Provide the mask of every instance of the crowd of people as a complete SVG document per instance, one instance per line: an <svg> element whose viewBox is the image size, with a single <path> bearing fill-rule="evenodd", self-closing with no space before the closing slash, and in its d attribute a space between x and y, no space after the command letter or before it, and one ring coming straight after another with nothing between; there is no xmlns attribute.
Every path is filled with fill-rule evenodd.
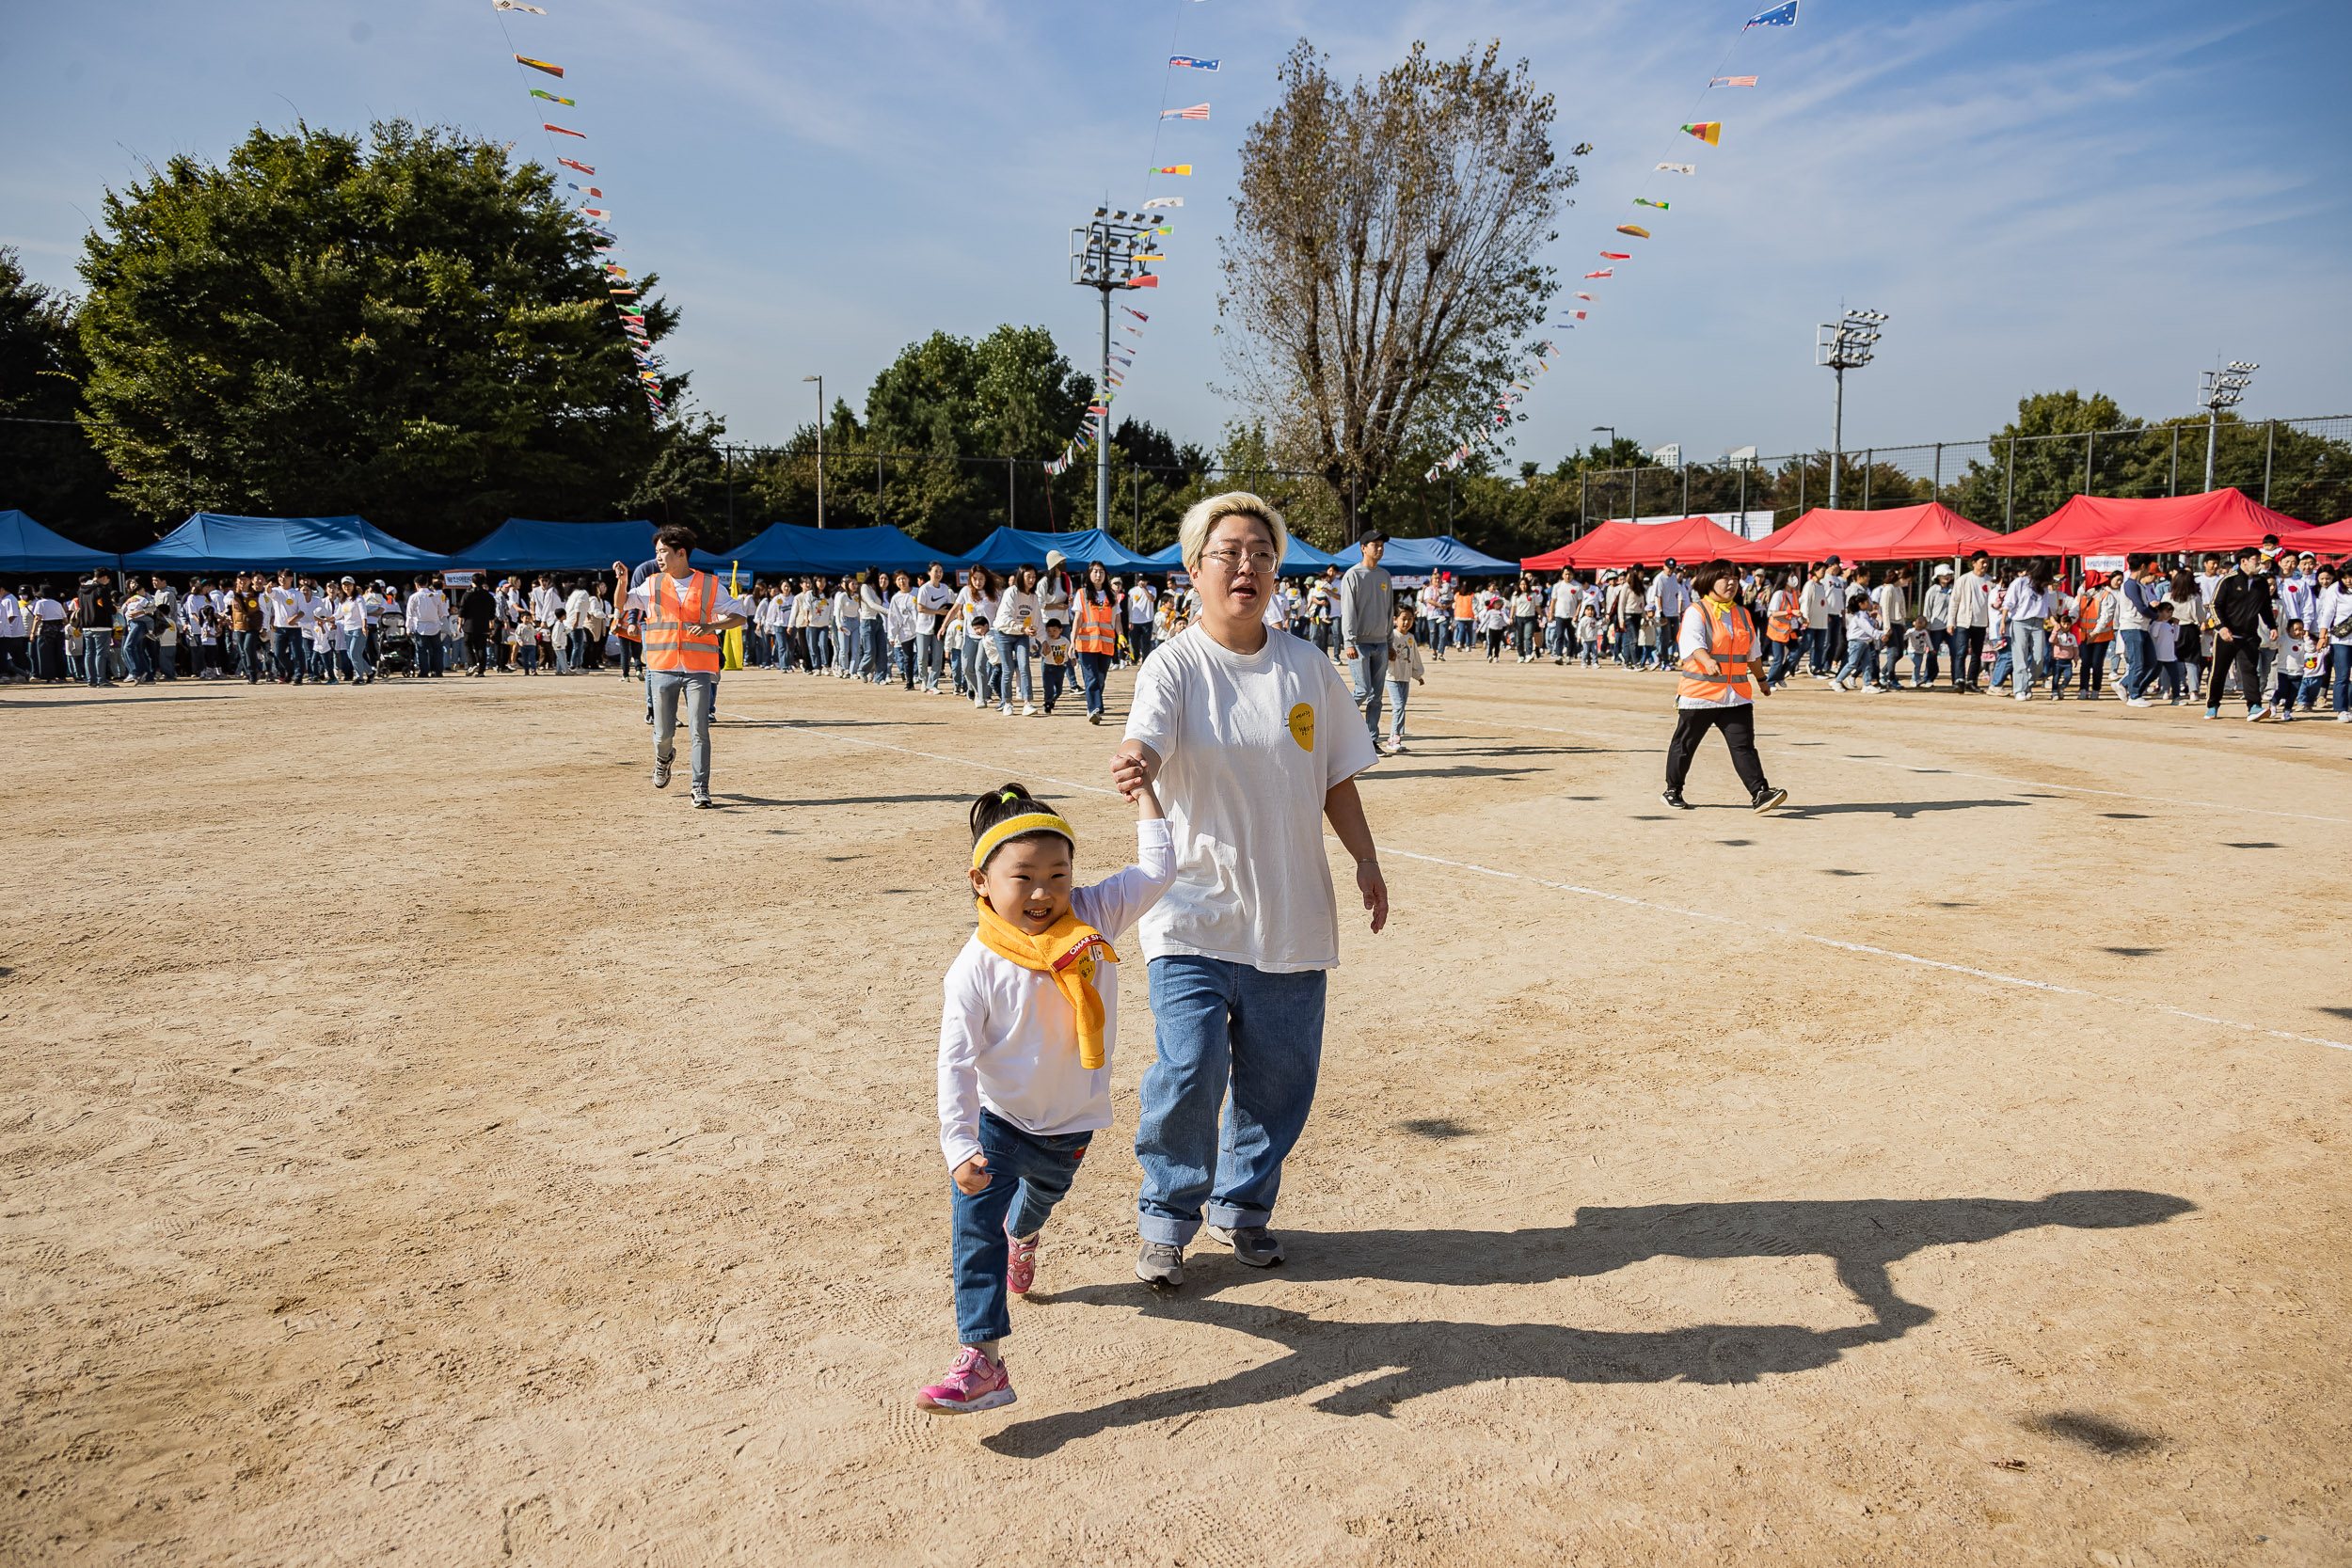
<svg viewBox="0 0 2352 1568"><path fill-rule="evenodd" d="M2202 702L2211 718L2233 690L2257 721L2327 715L2352 723L2352 574L2272 541L2228 558L2131 558L2122 570L2062 572L2049 562L1856 565L1831 559L1804 568L1743 568L1740 597L1768 630L1767 685L1808 674L1844 692L1949 691L2149 705ZM170 581L95 572L63 589L46 582L0 591L0 679L115 685L183 678L365 685L386 674L639 673L637 616L615 611L612 585L593 574L421 575L405 582L280 572ZM1005 716L1050 716L1074 688L1090 722L1102 722L1106 673L1139 661L1198 617L1198 596L1182 580L1071 566L1057 552L1040 568L875 571L755 579L741 591L743 664L959 697ZM1377 738L1384 700L1392 721L1383 748L1404 747L1403 710L1424 662L1464 657L1673 673L1675 630L1694 594L1677 566L1467 580L1441 573L1403 590L1389 581L1377 536L1365 542L1363 565L1282 581L1268 596L1265 620L1311 641L1353 676L1359 704Z"/></svg>

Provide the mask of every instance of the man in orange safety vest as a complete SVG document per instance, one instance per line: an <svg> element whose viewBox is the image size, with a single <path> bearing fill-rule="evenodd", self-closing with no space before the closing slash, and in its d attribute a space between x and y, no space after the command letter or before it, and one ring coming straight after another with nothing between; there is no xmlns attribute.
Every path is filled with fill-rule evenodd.
<svg viewBox="0 0 2352 1568"><path fill-rule="evenodd" d="M687 526L670 524L656 531L656 569L632 591L627 567L615 562L615 600L624 618L632 610L642 615L643 655L655 730L654 787L665 788L670 783L679 697L685 695L690 724L692 802L698 809L711 806L709 725L721 667L722 634L745 623L745 606L723 590L715 575L694 569L690 559L696 536Z"/></svg>
<svg viewBox="0 0 2352 1568"><path fill-rule="evenodd" d="M1727 561L1714 561L1697 569L1692 583L1697 597L1682 613L1679 633L1678 721L1668 750L1663 803L1679 810L1692 810L1682 792L1697 744L1710 727L1721 730L1729 748L1734 768L1756 813L1768 812L1787 802L1787 792L1769 785L1755 750L1753 710L1755 695L1771 691L1753 667L1764 653L1753 614L1739 602L1740 574Z"/></svg>

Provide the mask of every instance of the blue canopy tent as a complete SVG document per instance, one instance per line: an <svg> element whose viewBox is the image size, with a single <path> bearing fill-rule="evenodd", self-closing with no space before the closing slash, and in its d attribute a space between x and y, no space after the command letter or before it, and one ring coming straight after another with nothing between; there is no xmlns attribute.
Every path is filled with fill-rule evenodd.
<svg viewBox="0 0 2352 1568"><path fill-rule="evenodd" d="M1472 549L1449 534L1423 538L1397 538L1388 541L1380 565L1393 574L1422 576L1442 571L1457 576L1518 576L1520 569L1519 562L1498 559ZM1343 569L1360 562L1361 546L1351 546L1334 558Z"/></svg>
<svg viewBox="0 0 2352 1568"><path fill-rule="evenodd" d="M1283 560L1279 569L1280 575L1295 576L1318 574L1338 562L1337 558L1311 546L1294 534L1288 538ZM1181 544L1173 544L1146 558L1155 568L1165 571L1183 570Z"/></svg>
<svg viewBox="0 0 2352 1568"><path fill-rule="evenodd" d="M1059 550L1073 566L1083 567L1098 561L1113 570L1154 569L1152 559L1131 550L1104 530L1094 529L1071 532L1048 532L1000 527L964 558L962 563L998 570L1026 565L1043 568L1048 551Z"/></svg>
<svg viewBox="0 0 2352 1568"><path fill-rule="evenodd" d="M0 511L0 572L85 572L100 566L119 567L119 556L81 546L41 525L21 511Z"/></svg>
<svg viewBox="0 0 2352 1568"><path fill-rule="evenodd" d="M645 520L596 523L570 523L508 518L487 536L447 559L447 568L495 572L591 570L607 575L616 560L633 566L652 557L654 524Z"/></svg>
<svg viewBox="0 0 2352 1568"><path fill-rule="evenodd" d="M731 551L697 552L697 562L717 570L731 562L759 574L801 573L832 576L869 569L904 570L920 574L934 561L950 569L961 563L960 557L922 544L894 526L819 529L803 525L777 523Z"/></svg>
<svg viewBox="0 0 2352 1568"><path fill-rule="evenodd" d="M122 558L126 569L175 574L242 569L314 571L358 570L393 574L440 570L451 565L449 558L418 549L379 531L358 516L272 518L198 513L164 539Z"/></svg>

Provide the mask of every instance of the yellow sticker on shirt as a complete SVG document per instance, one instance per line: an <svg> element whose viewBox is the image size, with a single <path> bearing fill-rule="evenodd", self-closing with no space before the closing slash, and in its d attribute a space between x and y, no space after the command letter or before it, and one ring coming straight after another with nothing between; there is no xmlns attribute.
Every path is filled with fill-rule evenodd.
<svg viewBox="0 0 2352 1568"><path fill-rule="evenodd" d="M1288 727L1292 736L1302 750L1311 752L1314 747L1315 714L1311 705L1302 702L1292 707L1288 717Z"/></svg>

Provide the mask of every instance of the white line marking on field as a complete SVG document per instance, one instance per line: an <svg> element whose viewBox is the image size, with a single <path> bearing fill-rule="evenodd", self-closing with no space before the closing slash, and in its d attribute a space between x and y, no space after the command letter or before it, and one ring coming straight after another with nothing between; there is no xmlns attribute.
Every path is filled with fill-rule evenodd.
<svg viewBox="0 0 2352 1568"><path fill-rule="evenodd" d="M851 744L993 771L1003 771L998 764L892 745L838 734L820 721L767 720L738 713L723 713L714 709L714 716L772 728L819 731L831 738ZM1116 796L1118 791L1105 787L1089 785L1042 775L1032 775L1036 778L1076 790Z"/></svg>
<svg viewBox="0 0 2352 1568"><path fill-rule="evenodd" d="M1391 849L1385 852L1400 857L1466 870L1504 879L1524 880L1551 889L1749 930L1763 930L1845 951L1890 958L1932 969L1969 975L2001 984L2153 1009L2163 1013L2265 1036L2351 1051L2352 1044L2217 1018L2137 998L2119 996L2012 975L1971 966L1936 960L1895 950L1823 937L1778 926L1757 927L1734 917L1669 906L1627 895L1413 852Z"/></svg>

